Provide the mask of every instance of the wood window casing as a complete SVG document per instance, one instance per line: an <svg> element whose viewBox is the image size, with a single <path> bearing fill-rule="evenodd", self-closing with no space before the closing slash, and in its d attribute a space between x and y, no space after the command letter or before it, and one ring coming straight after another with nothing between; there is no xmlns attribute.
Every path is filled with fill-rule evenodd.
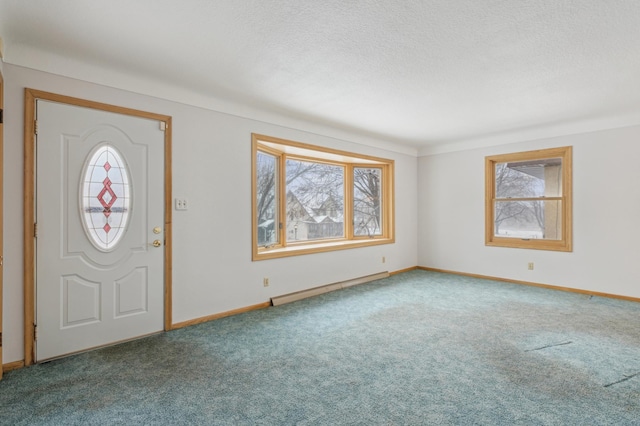
<svg viewBox="0 0 640 426"><path fill-rule="evenodd" d="M563 147L491 156L485 157L485 245L491 246L532 249L572 252L572 147ZM508 203L554 203L558 204L559 231L549 239L545 235L541 238L507 237L496 234L496 217L497 203ZM551 196L543 195L531 196L503 197L498 196L496 186L496 166L500 164L515 165L521 164L525 165L537 162L542 163L549 163L553 161L561 165L561 173L558 178L558 193Z"/></svg>
<svg viewBox="0 0 640 426"><path fill-rule="evenodd" d="M252 261L261 260L383 244L394 243L394 161L386 159L330 149L258 134L252 134ZM328 238L299 241L287 241L287 201L286 164L287 160L296 160L344 167L343 197L343 224L344 228L342 237ZM382 200L380 225L381 231L376 235L354 235L353 186L353 169L359 167L366 167L380 169L381 173L380 191ZM277 236L275 244L258 244L258 217L257 158L259 151L276 157L278 162L278 192L276 199L278 213L274 225Z"/></svg>

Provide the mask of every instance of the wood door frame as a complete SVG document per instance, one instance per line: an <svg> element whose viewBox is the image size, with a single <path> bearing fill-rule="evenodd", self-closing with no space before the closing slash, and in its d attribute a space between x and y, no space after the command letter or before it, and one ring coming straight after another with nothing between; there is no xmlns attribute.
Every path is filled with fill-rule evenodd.
<svg viewBox="0 0 640 426"><path fill-rule="evenodd" d="M35 116L36 100L44 100L76 106L161 121L166 124L164 143L164 155L165 159L164 176L165 199L164 204L165 231L164 258L164 331L172 330L172 170L171 155L172 131L171 116L164 115L91 101L37 90L25 87L24 116L24 227L23 231L24 247L24 366L33 365L35 358L35 235L35 186L36 182L35 141Z"/></svg>
<svg viewBox="0 0 640 426"><path fill-rule="evenodd" d="M0 151L0 231L0 379L2 379L3 369L3 344L2 340L3 332L3 324L2 320L3 312L3 250L3 181L4 159L3 153L4 113L4 82L2 73L0 70Z"/></svg>

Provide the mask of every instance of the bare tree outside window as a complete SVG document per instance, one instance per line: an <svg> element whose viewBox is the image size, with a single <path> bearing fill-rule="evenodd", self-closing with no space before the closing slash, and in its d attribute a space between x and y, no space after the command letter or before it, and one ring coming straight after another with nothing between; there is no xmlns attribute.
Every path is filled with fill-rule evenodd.
<svg viewBox="0 0 640 426"><path fill-rule="evenodd" d="M382 234L381 225L381 179L382 173L381 169L375 168L368 168L354 167L353 171L354 177L353 213L354 229L354 234L360 236L373 236Z"/></svg>
<svg viewBox="0 0 640 426"><path fill-rule="evenodd" d="M340 166L292 159L286 159L287 199L287 241L300 241L341 237L344 237L344 167Z"/></svg>
<svg viewBox="0 0 640 426"><path fill-rule="evenodd" d="M257 228L258 245L263 246L278 244L278 231L277 215L278 208L277 195L278 157L264 152L258 151L256 159L256 179L257 209L256 209L258 229Z"/></svg>
<svg viewBox="0 0 640 426"><path fill-rule="evenodd" d="M495 179L496 197L494 219L495 227L494 231L496 236L533 239L558 239L560 222L557 216L559 200L546 200L545 197L559 197L561 170L561 161L557 158L531 161L500 163L495 164Z"/></svg>

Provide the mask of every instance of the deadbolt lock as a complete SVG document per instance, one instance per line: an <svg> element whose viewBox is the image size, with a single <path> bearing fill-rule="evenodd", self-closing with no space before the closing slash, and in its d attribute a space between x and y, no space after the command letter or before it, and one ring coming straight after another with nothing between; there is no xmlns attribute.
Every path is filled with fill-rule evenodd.
<svg viewBox="0 0 640 426"><path fill-rule="evenodd" d="M153 233L156 234L160 234L162 232L162 228L160 227L154 227L153 229Z"/></svg>

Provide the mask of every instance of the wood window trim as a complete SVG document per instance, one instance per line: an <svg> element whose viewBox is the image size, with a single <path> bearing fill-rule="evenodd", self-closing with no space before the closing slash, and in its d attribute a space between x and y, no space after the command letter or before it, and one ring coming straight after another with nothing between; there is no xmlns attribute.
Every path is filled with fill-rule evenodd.
<svg viewBox="0 0 640 426"><path fill-rule="evenodd" d="M573 250L572 239L572 146L562 147L504 154L485 157L485 245L489 246L570 252ZM562 224L562 237L557 240L511 238L495 236L494 227L494 207L496 198L495 177L495 164L500 163L547 159L552 158L562 158L562 195L558 197L545 197L545 200L558 200L562 202L561 220ZM516 201L538 200L541 198L532 198L524 197L512 199Z"/></svg>
<svg viewBox="0 0 640 426"><path fill-rule="evenodd" d="M393 160L322 147L254 133L252 137L252 203L252 260L254 261L317 253L395 243L394 197L394 164ZM279 162L279 183L281 190L285 190L285 164L286 158L345 166L344 186L345 190L344 217L349 219L353 214L353 167L365 167L380 168L382 172L382 188L383 204L381 208L382 224L382 234L374 236L354 236L352 220L345 220L345 237L341 238L303 242L286 243L286 226L279 230L279 243L269 248L258 247L256 206L257 194L257 151L266 152L277 157ZM286 213L286 197L280 196L278 205L283 224Z"/></svg>

